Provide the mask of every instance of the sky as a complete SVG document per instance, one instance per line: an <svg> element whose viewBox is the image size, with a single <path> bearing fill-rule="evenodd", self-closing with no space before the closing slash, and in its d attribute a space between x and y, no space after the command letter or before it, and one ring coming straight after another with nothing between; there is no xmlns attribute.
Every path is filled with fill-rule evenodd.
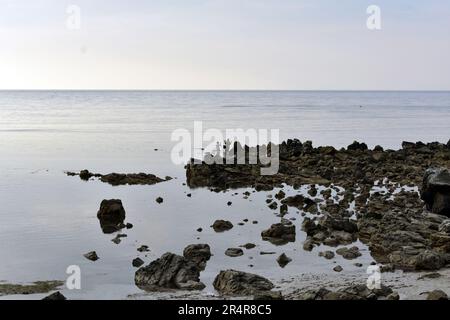
<svg viewBox="0 0 450 320"><path fill-rule="evenodd" d="M340 0L119 0L0 0L0 89L159 89L292 90L450 90L450 0ZM370 15L366 11L371 4L380 7L381 30L370 30L366 23ZM80 14L69 10L78 7Z"/></svg>

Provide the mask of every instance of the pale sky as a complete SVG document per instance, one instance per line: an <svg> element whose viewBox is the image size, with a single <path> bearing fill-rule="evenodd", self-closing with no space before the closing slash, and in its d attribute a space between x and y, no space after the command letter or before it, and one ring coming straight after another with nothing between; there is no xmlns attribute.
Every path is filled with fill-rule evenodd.
<svg viewBox="0 0 450 320"><path fill-rule="evenodd" d="M450 0L370 0L146 0L0 0L0 89L223 89L376 90L450 90ZM381 30L369 30L366 25L368 6L373 4L381 8ZM81 9L81 29L71 30L65 25L70 15L65 11L72 3Z"/></svg>

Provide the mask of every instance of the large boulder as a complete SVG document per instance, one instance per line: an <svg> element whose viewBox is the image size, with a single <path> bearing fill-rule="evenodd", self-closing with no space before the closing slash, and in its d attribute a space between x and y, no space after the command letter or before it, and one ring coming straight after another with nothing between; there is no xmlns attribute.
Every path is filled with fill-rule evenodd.
<svg viewBox="0 0 450 320"><path fill-rule="evenodd" d="M227 270L225 271L221 271L216 277L213 283L214 287L219 293L223 295L238 296L245 296L257 294L262 292L269 291L274 288L274 284L266 278L254 274L233 270Z"/></svg>
<svg viewBox="0 0 450 320"><path fill-rule="evenodd" d="M137 270L135 274L135 284L141 289L149 291L162 291L170 289L195 290L201 290L206 287L200 280L200 270L196 263L181 256L171 253L166 253L158 259L152 262L148 265Z"/></svg>
<svg viewBox="0 0 450 320"><path fill-rule="evenodd" d="M441 168L439 169L432 168L427 170L424 175L421 193L421 198L426 204L428 209L434 213L443 215L450 216L450 172L446 169Z"/></svg>

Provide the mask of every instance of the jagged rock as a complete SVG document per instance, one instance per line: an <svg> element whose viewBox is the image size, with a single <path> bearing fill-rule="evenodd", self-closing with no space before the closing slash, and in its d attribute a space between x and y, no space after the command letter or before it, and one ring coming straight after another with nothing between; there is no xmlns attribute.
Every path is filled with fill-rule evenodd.
<svg viewBox="0 0 450 320"><path fill-rule="evenodd" d="M422 200L426 203L428 209L434 213L443 215L450 216L450 172L446 169L441 168L437 169L432 168L427 170L424 175L422 187L421 192L421 196Z"/></svg>
<svg viewBox="0 0 450 320"><path fill-rule="evenodd" d="M142 252L146 252L150 251L148 246L147 245L144 245L140 246L137 250L137 251Z"/></svg>
<svg viewBox="0 0 450 320"><path fill-rule="evenodd" d="M204 270L206 266L207 260L208 262L211 256L212 256L210 248L211 247L207 244L193 244L186 247L183 252L183 256L188 260L192 261L197 264L200 270Z"/></svg>
<svg viewBox="0 0 450 320"><path fill-rule="evenodd" d="M132 265L133 267L137 267L137 268L142 266L144 263L144 261L143 260L139 258L135 258L134 260L133 258Z"/></svg>
<svg viewBox="0 0 450 320"><path fill-rule="evenodd" d="M438 230L443 233L450 234L450 219L446 219L448 220L443 221L440 225Z"/></svg>
<svg viewBox="0 0 450 320"><path fill-rule="evenodd" d="M398 295L389 288L382 285L380 289L374 289L372 290L368 289L366 285L351 285L353 286L345 287L333 292L325 288L321 288L316 290L310 290L303 293L295 297L300 300L370 300L387 299L389 296L389 299L398 299Z"/></svg>
<svg viewBox="0 0 450 320"><path fill-rule="evenodd" d="M158 259L152 262L147 267L141 267L135 274L135 282L138 287L144 290L151 291L157 291L171 289L194 290L202 290L205 286L200 280L200 271L197 265L192 261L188 260L181 256L171 253L166 253Z"/></svg>
<svg viewBox="0 0 450 320"><path fill-rule="evenodd" d="M67 300L67 298L62 294L58 291L53 293L48 296L45 297L41 300Z"/></svg>
<svg viewBox="0 0 450 320"><path fill-rule="evenodd" d="M269 291L274 288L273 283L263 277L254 274L233 270L227 270L225 271L221 271L216 277L213 283L214 287L219 293L223 295L236 296L244 296L260 294L262 292Z"/></svg>
<svg viewBox="0 0 450 320"><path fill-rule="evenodd" d="M96 252L94 251L90 252L89 252L83 255L86 259L93 261L97 261L99 258Z"/></svg>
<svg viewBox="0 0 450 320"><path fill-rule="evenodd" d="M347 147L347 150L352 151L364 151L368 150L368 146L364 143L360 143L356 141L355 141Z"/></svg>
<svg viewBox="0 0 450 320"><path fill-rule="evenodd" d="M281 245L290 242L295 242L296 231L295 230L295 226L291 224L282 223L278 223L272 225L269 229L262 231L261 235L263 240L265 240L277 245Z"/></svg>
<svg viewBox="0 0 450 320"><path fill-rule="evenodd" d="M217 232L222 232L227 231L233 228L233 224L229 221L223 220L217 220L213 223L212 228Z"/></svg>
<svg viewBox="0 0 450 320"><path fill-rule="evenodd" d="M277 258L277 260L278 264L283 268L292 261L292 259L285 255L287 254L283 253Z"/></svg>

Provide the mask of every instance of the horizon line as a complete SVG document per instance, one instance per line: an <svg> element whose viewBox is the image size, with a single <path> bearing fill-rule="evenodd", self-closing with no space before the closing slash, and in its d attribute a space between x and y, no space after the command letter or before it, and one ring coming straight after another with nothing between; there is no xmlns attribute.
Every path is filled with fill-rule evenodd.
<svg viewBox="0 0 450 320"><path fill-rule="evenodd" d="M87 91L85 92L94 91L120 91L127 92L125 91L134 92L203 92L450 92L450 89L378 89L114 89L108 88L110 89L0 89L0 92L11 91Z"/></svg>

